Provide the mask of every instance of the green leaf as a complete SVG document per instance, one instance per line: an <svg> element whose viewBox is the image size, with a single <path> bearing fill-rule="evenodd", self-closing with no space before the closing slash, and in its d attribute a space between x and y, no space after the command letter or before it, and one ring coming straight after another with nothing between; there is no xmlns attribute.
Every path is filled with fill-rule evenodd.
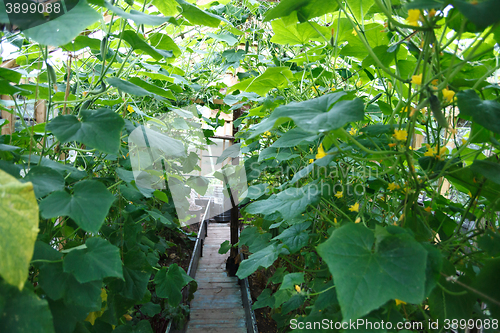
<svg viewBox="0 0 500 333"><path fill-rule="evenodd" d="M173 39L167 35L162 33L155 33L150 35L149 40L150 42L155 48L163 50L172 51L174 57L179 57L182 53L182 52L177 45Z"/></svg>
<svg viewBox="0 0 500 333"><path fill-rule="evenodd" d="M273 297L271 294L272 291L269 289L264 289L261 293L257 298L257 301L253 303L252 310L254 310L265 307L273 307L275 302Z"/></svg>
<svg viewBox="0 0 500 333"><path fill-rule="evenodd" d="M134 325L130 322L125 325L121 325L119 326L112 332L116 333L153 333L150 322L147 320L143 320Z"/></svg>
<svg viewBox="0 0 500 333"><path fill-rule="evenodd" d="M243 279L247 277L254 272L260 267L268 268L275 262L279 255L283 245L279 245L276 243L274 243L261 250L251 255L250 255L248 259L242 261L240 265L236 274L239 279Z"/></svg>
<svg viewBox="0 0 500 333"><path fill-rule="evenodd" d="M92 281L84 283L78 282L73 274L64 272L62 261L57 263L46 263L41 266L38 279L40 286L50 299L55 300L63 299L65 304L77 307L83 312L100 311L102 302L100 295L101 294L102 280Z"/></svg>
<svg viewBox="0 0 500 333"><path fill-rule="evenodd" d="M456 8L468 19L478 27L483 29L487 27L500 21L500 17L497 15L500 11L500 2L496 0L491 0L474 3L469 2L462 0L455 0L453 3Z"/></svg>
<svg viewBox="0 0 500 333"><path fill-rule="evenodd" d="M30 29L24 30L24 34L28 37L43 45L58 46L68 44L86 28L102 18L101 14L100 14L90 7L86 2L82 0L77 3L70 11L54 19Z"/></svg>
<svg viewBox="0 0 500 333"><path fill-rule="evenodd" d="M498 257L500 254L500 236L496 233L494 233L490 230L486 230L486 233L481 237L479 237L478 242L478 246L485 251L489 255L493 257Z"/></svg>
<svg viewBox="0 0 500 333"><path fill-rule="evenodd" d="M147 90L139 86L128 81L123 80L116 77L106 78L107 81L110 85L119 89L126 93L136 96L150 96L154 95L154 94Z"/></svg>
<svg viewBox="0 0 500 333"><path fill-rule="evenodd" d="M168 268L164 267L158 272L156 273L154 281L156 285L156 292L158 296L164 298L168 298L168 303L172 306L178 306L182 299L181 290L190 282L194 280L184 272L185 271L176 264L171 264Z"/></svg>
<svg viewBox="0 0 500 333"><path fill-rule="evenodd" d="M274 34L275 35L271 38L271 42L283 45L298 45L307 44L312 39L321 37L317 30L322 30L320 26L315 23L302 23L298 24L288 25L281 19L280 20L276 20L271 23ZM327 38L331 36L329 34L325 36Z"/></svg>
<svg viewBox="0 0 500 333"><path fill-rule="evenodd" d="M221 244L219 249L218 252L220 254L224 254L228 252L231 248L231 243L227 240Z"/></svg>
<svg viewBox="0 0 500 333"><path fill-rule="evenodd" d="M494 162L483 160L474 160L474 162L471 167L471 170L476 173L480 174L491 181L495 183L500 185L500 164Z"/></svg>
<svg viewBox="0 0 500 333"><path fill-rule="evenodd" d="M191 24L196 25L202 25L211 27L216 28L218 27L221 21L228 22L220 16L207 12L203 11L194 5L187 2L183 0L176 0L179 5L181 6L182 10L181 15L185 17Z"/></svg>
<svg viewBox="0 0 500 333"><path fill-rule="evenodd" d="M321 190L316 183L311 183L301 188L292 187L272 196L265 200L260 200L252 203L245 208L245 211L250 214L262 214L267 215L279 211L285 220L290 219L299 215L305 211L308 205L315 203L320 197Z"/></svg>
<svg viewBox="0 0 500 333"><path fill-rule="evenodd" d="M164 23L169 22L173 24L177 24L176 20L171 17L165 17L150 15L148 15L136 10L130 10L130 12L126 12L120 8L112 5L106 1L105 3L105 7L112 12L126 19L132 20L138 25L156 26Z"/></svg>
<svg viewBox="0 0 500 333"><path fill-rule="evenodd" d="M115 198L102 183L94 180L86 180L77 183L74 187L74 193L71 195L64 191L54 192L40 202L40 210L43 218L49 218L63 216L69 216L84 230L93 233L97 233L101 227L108 212Z"/></svg>
<svg viewBox="0 0 500 333"><path fill-rule="evenodd" d="M349 1L349 8L351 8L352 12L357 20L359 22L363 21L364 18L370 9L375 3L373 0L353 0Z"/></svg>
<svg viewBox="0 0 500 333"><path fill-rule="evenodd" d="M297 252L301 249L308 244L309 236L309 231L305 231L311 226L311 222L303 222L305 223L296 224L290 227L281 233L272 240L277 239L281 240L284 244L288 246L289 249L292 254Z"/></svg>
<svg viewBox="0 0 500 333"><path fill-rule="evenodd" d="M88 47L93 50L99 50L101 41L100 40L95 38L91 38L87 36L83 36L79 35L69 43L61 47L69 51L77 51L82 49Z"/></svg>
<svg viewBox="0 0 500 333"><path fill-rule="evenodd" d="M123 119L116 113L108 109L99 109L97 110L83 110L80 112L81 116L81 121L75 115L61 115L53 119L46 127L63 143L71 141L77 141L106 153L117 154L120 144L120 137L121 131L125 124Z"/></svg>
<svg viewBox="0 0 500 333"><path fill-rule="evenodd" d="M308 132L299 127L297 127L288 131L272 144L271 147L282 148L294 147L304 142L310 143L313 142L319 138L319 134Z"/></svg>
<svg viewBox="0 0 500 333"><path fill-rule="evenodd" d="M170 90L166 90L161 88L156 85L151 84L145 81L144 81L137 77L136 77L129 78L129 82L138 86L145 89L153 94L164 97L170 99L176 100L176 98Z"/></svg>
<svg viewBox="0 0 500 333"><path fill-rule="evenodd" d="M353 320L360 318L392 299L399 299L409 303L420 303L425 298L426 264L427 252L415 239L405 232L380 236L375 244L375 237L372 231L361 224L350 223L334 231L327 241L318 246L318 252L327 264L332 275L335 283L344 321Z"/></svg>
<svg viewBox="0 0 500 333"><path fill-rule="evenodd" d="M484 295L488 295L488 298L480 296L477 297L481 298L488 306L493 318L500 318L500 290L497 283L500 272L500 258L492 259L486 260L484 266L478 275L474 284L474 287L478 290Z"/></svg>
<svg viewBox="0 0 500 333"><path fill-rule="evenodd" d="M26 288L21 292L0 280L0 332L17 333L54 333L53 319L49 308L47 300L41 300L33 291Z"/></svg>
<svg viewBox="0 0 500 333"><path fill-rule="evenodd" d="M10 175L0 170L0 234L0 259L0 276L8 283L22 290L28 277L29 269L29 264L32 257L38 232L38 206L32 184L20 182Z"/></svg>
<svg viewBox="0 0 500 333"><path fill-rule="evenodd" d="M338 5L335 1L325 0L288 0L284 1L280 1L278 5L267 12L264 21L265 22L278 18L287 17L296 12L297 17L300 22L305 22L313 18L336 11L338 9Z"/></svg>
<svg viewBox="0 0 500 333"><path fill-rule="evenodd" d="M230 46L232 46L238 42L238 40L230 34L220 34L206 33L206 35L218 41L222 41L227 43Z"/></svg>
<svg viewBox="0 0 500 333"><path fill-rule="evenodd" d="M131 30L126 30L121 34L122 39L126 41L131 46L133 50L139 50L143 51L154 58L156 60L160 60L164 58L168 58L172 57L172 53L168 51L157 50L151 46L146 42L137 34Z"/></svg>
<svg viewBox="0 0 500 333"><path fill-rule="evenodd" d="M14 83L18 84L22 76L22 74L14 70L9 69L0 67L0 77Z"/></svg>
<svg viewBox="0 0 500 333"><path fill-rule="evenodd" d="M286 289L294 289L295 285L299 285L300 287L300 284L304 283L304 273L289 273L284 276L283 281L279 289L281 290Z"/></svg>
<svg viewBox="0 0 500 333"><path fill-rule="evenodd" d="M266 95L271 89L287 86L289 80L293 80L293 75L288 67L269 67L263 74L257 77L247 79L231 87L228 91L230 94L232 91L239 90L250 92L254 92L262 96Z"/></svg>
<svg viewBox="0 0 500 333"><path fill-rule="evenodd" d="M161 308L160 304L155 304L151 302L149 302L141 306L140 310L141 312L142 313L147 316L152 317L157 314L161 312Z"/></svg>
<svg viewBox="0 0 500 333"><path fill-rule="evenodd" d="M363 103L360 99L337 101L347 94L344 92L336 92L334 93L325 95L318 98L308 100L301 102L294 102L276 108L270 116L259 124L253 127L250 139L290 119L294 121L297 126L308 132L324 132L340 128L351 122L359 121L364 119L364 107Z"/></svg>
<svg viewBox="0 0 500 333"><path fill-rule="evenodd" d="M176 1L174 0L153 0L153 4L163 15L168 16L175 16L179 14L180 13L179 8L180 8Z"/></svg>
<svg viewBox="0 0 500 333"><path fill-rule="evenodd" d="M241 143L236 143L238 144L234 144L225 149L222 153L217 159L216 164L218 164L222 163L225 159L230 158L238 157L240 153L240 149Z"/></svg>
<svg viewBox="0 0 500 333"><path fill-rule="evenodd" d="M150 278L152 269L143 251L135 249L125 253L124 258L123 276L125 280L116 279L110 283L110 288L120 293L127 298L139 301L143 298L147 290L147 286Z"/></svg>
<svg viewBox="0 0 500 333"><path fill-rule="evenodd" d="M117 277L123 279L123 271L119 248L111 244L102 238L94 237L87 240L85 244L86 248L72 251L65 256L64 261L64 272L73 273L78 282L84 283L96 280L100 280L106 277Z"/></svg>
<svg viewBox="0 0 500 333"><path fill-rule="evenodd" d="M500 134L500 103L493 100L482 100L474 90L467 90L465 91L461 91L456 94L457 98L457 104L460 110L459 116L466 119L470 119L471 116L473 120L487 129Z"/></svg>
<svg viewBox="0 0 500 333"><path fill-rule="evenodd" d="M283 314L289 313L289 312L297 309L303 305L306 299L306 296L301 294L294 294L289 300L284 303L281 310Z"/></svg>
<svg viewBox="0 0 500 333"><path fill-rule="evenodd" d="M65 182L63 176L59 172L47 167L40 166L36 166L31 168L28 174L24 179L25 182L31 182L33 185L36 197L39 198L43 197L50 193L55 191L59 191L64 189Z"/></svg>

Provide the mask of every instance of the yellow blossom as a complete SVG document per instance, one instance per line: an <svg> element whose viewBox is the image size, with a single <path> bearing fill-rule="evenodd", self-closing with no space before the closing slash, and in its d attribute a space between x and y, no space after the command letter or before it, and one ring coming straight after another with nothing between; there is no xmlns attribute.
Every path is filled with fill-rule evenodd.
<svg viewBox="0 0 500 333"><path fill-rule="evenodd" d="M299 294L301 291L301 289L299 285L295 285L295 289Z"/></svg>
<svg viewBox="0 0 500 333"><path fill-rule="evenodd" d="M360 217L357 217L355 221L355 223L357 223L361 222L361 221Z"/></svg>
<svg viewBox="0 0 500 333"><path fill-rule="evenodd" d="M424 209L425 211L430 213L432 209L431 206L429 206Z"/></svg>
<svg viewBox="0 0 500 333"><path fill-rule="evenodd" d="M127 110L129 113L133 113L134 111L134 110L131 105L129 105L127 106Z"/></svg>
<svg viewBox="0 0 500 333"><path fill-rule="evenodd" d="M434 85L438 85L438 81L439 83L438 79L435 79L431 81L431 84Z"/></svg>
<svg viewBox="0 0 500 333"><path fill-rule="evenodd" d="M446 88L445 87L442 91L442 93L444 97L448 102L452 102L454 98L455 94L455 92Z"/></svg>
<svg viewBox="0 0 500 333"><path fill-rule="evenodd" d="M453 137L456 136L457 132L457 130L452 128L450 128L448 129L450 133Z"/></svg>
<svg viewBox="0 0 500 333"><path fill-rule="evenodd" d="M427 150L424 154L424 156L435 157L441 159L442 155L443 155L447 152L447 148L445 147L441 147L438 154L437 149L437 147L432 147L428 144L425 144L427 148Z"/></svg>
<svg viewBox="0 0 500 333"><path fill-rule="evenodd" d="M333 195L339 199L343 197L343 192L341 191L337 191L335 195Z"/></svg>
<svg viewBox="0 0 500 333"><path fill-rule="evenodd" d="M462 144L466 144L467 142L467 140L463 138L461 140Z"/></svg>
<svg viewBox="0 0 500 333"><path fill-rule="evenodd" d="M393 182L394 183L390 183L388 186L388 189L391 191L395 190L400 188L401 187L397 184Z"/></svg>
<svg viewBox="0 0 500 333"><path fill-rule="evenodd" d="M394 143L389 143L388 146L391 147L391 148L396 146L398 144Z"/></svg>
<svg viewBox="0 0 500 333"><path fill-rule="evenodd" d="M407 303L401 300L397 299L395 299L396 305L397 306L401 304L407 304Z"/></svg>
<svg viewBox="0 0 500 333"><path fill-rule="evenodd" d="M350 206L349 211L354 212L359 212L359 203L355 203L354 205Z"/></svg>
<svg viewBox="0 0 500 333"><path fill-rule="evenodd" d="M411 113L410 111L409 117L413 117L417 109L415 108L411 108Z"/></svg>
<svg viewBox="0 0 500 333"><path fill-rule="evenodd" d="M338 223L337 218L334 218L334 223Z"/></svg>
<svg viewBox="0 0 500 333"><path fill-rule="evenodd" d="M316 155L316 159L320 159L326 156L327 155L324 150L322 144L320 144L318 148L318 153Z"/></svg>
<svg viewBox="0 0 500 333"><path fill-rule="evenodd" d="M409 150L413 150L412 146L410 144L409 149Z"/></svg>
<svg viewBox="0 0 500 333"><path fill-rule="evenodd" d="M435 16L436 12L436 11L435 9L431 9L428 13L428 17L431 18Z"/></svg>
<svg viewBox="0 0 500 333"><path fill-rule="evenodd" d="M313 163L314 161L314 159L309 159L309 164Z"/></svg>
<svg viewBox="0 0 500 333"><path fill-rule="evenodd" d="M411 82L412 84L421 85L422 83L422 74L418 74L420 75L413 75L412 78Z"/></svg>
<svg viewBox="0 0 500 333"><path fill-rule="evenodd" d="M407 136L408 134L406 130L399 130L395 129L395 133L392 136L396 138L396 140L401 141L405 141L407 140Z"/></svg>
<svg viewBox="0 0 500 333"><path fill-rule="evenodd" d="M353 28L352 34L355 36L357 36L358 35L355 29Z"/></svg>
<svg viewBox="0 0 500 333"><path fill-rule="evenodd" d="M271 135L272 134L268 131L266 131L263 133L263 137L270 137Z"/></svg>
<svg viewBox="0 0 500 333"><path fill-rule="evenodd" d="M362 80L360 80L356 82L356 86L359 87L361 87L363 83Z"/></svg>
<svg viewBox="0 0 500 333"><path fill-rule="evenodd" d="M411 25L416 26L418 26L418 22L420 18L420 10L418 9L409 9L408 12L407 22Z"/></svg>
<svg viewBox="0 0 500 333"><path fill-rule="evenodd" d="M349 132L349 134L354 136L354 134L355 136L358 130L354 128L351 128Z"/></svg>

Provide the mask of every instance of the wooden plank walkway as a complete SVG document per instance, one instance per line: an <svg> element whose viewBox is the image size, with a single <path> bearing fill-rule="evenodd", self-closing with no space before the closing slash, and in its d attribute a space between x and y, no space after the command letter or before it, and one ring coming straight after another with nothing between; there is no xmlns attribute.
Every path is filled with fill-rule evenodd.
<svg viewBox="0 0 500 333"><path fill-rule="evenodd" d="M241 292L237 277L228 277L225 268L225 263L230 253L221 256L218 252L221 243L226 240L230 240L230 231L229 224L225 223L210 223L208 226L208 231L202 251L203 255L200 259L196 273L196 280L198 283L198 290L194 293L194 298L191 302L191 309L190 318L187 328L187 333L247 333L246 327L245 312L243 306Z"/></svg>

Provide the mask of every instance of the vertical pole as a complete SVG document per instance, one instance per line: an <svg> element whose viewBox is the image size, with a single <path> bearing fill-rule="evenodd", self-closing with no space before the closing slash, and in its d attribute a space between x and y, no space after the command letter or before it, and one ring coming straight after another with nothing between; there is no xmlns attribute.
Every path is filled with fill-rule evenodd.
<svg viewBox="0 0 500 333"><path fill-rule="evenodd" d="M230 217L230 237L231 245L230 256L228 259L226 267L229 273L229 276L235 276L238 269L239 263L238 256L239 252L235 245L239 242L239 208L236 200L231 206ZM237 132L237 127L234 126L234 123L238 117L239 118L242 112L240 108L233 111L232 132L233 138ZM232 158L232 165L239 165L239 157L235 157L237 158ZM231 188L229 192L233 192Z"/></svg>

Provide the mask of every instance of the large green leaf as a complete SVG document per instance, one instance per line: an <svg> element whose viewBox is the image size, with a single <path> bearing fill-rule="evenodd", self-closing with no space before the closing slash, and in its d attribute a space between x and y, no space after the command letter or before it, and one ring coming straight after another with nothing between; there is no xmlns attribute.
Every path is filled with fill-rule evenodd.
<svg viewBox="0 0 500 333"><path fill-rule="evenodd" d="M22 76L23 75L19 72L11 69L5 68L0 67L0 77L14 83L18 84Z"/></svg>
<svg viewBox="0 0 500 333"><path fill-rule="evenodd" d="M297 126L308 132L324 132L340 128L350 122L360 121L364 119L364 107L363 103L360 99L348 100L338 102L338 100L347 94L344 92L337 92L329 94L313 99L300 102L293 102L289 104L278 107L274 111L268 118L252 128L251 138L271 129L275 126L291 119L295 122Z"/></svg>
<svg viewBox="0 0 500 333"><path fill-rule="evenodd" d="M308 205L315 203L319 198L321 191L320 186L315 183L311 183L301 188L294 188L296 187L289 188L264 200L255 201L246 207L245 211L250 214L261 214L268 215L277 211L280 212L285 220L290 219L299 215L305 211Z"/></svg>
<svg viewBox="0 0 500 333"><path fill-rule="evenodd" d="M73 273L78 282L83 283L102 279L108 277L117 277L123 279L123 271L119 248L111 244L102 238L94 237L89 239L85 242L86 248L74 250L67 254L64 259L64 272Z"/></svg>
<svg viewBox="0 0 500 333"><path fill-rule="evenodd" d="M51 313L47 301L39 298L33 291L26 288L21 292L0 280L0 332L11 333L54 333L54 327Z"/></svg>
<svg viewBox="0 0 500 333"><path fill-rule="evenodd" d="M156 60L160 60L166 57L172 57L173 54L169 51L157 50L151 46L146 42L137 34L131 30L126 30L121 34L122 39L126 41L134 50L139 50L143 51L151 56Z"/></svg>
<svg viewBox="0 0 500 333"><path fill-rule="evenodd" d="M42 166L36 166L31 168L28 174L24 179L25 182L31 182L33 185L36 197L38 198L43 197L52 192L57 191L63 190L65 182L63 176L57 171L51 168Z"/></svg>
<svg viewBox="0 0 500 333"><path fill-rule="evenodd" d="M156 273L154 281L156 285L156 292L158 297L167 298L168 302L171 306L178 306L182 298L181 290L190 282L194 280L184 272L185 271L176 264L171 264L168 268L164 267L158 272Z"/></svg>
<svg viewBox="0 0 500 333"><path fill-rule="evenodd" d="M100 40L95 38L91 38L87 36L83 36L79 35L69 43L68 44L61 46L65 49L69 51L77 51L84 48L88 47L91 49L95 50L99 50L100 48Z"/></svg>
<svg viewBox="0 0 500 333"><path fill-rule="evenodd" d="M301 23L299 24L287 25L281 18L280 20L276 20L271 23L273 29L274 35L271 39L271 42L283 45L300 45L308 43L312 39L321 37L321 34L317 32L323 30L322 27L315 23ZM329 38L329 34L326 34L325 38ZM326 31L323 31L322 34L325 35Z"/></svg>
<svg viewBox="0 0 500 333"><path fill-rule="evenodd" d="M216 28L218 27L221 21L227 21L221 17L217 15L207 12L200 9L194 5L187 2L183 0L176 0L179 5L181 6L182 10L182 15L191 23L195 25L202 25L211 27Z"/></svg>
<svg viewBox="0 0 500 333"><path fill-rule="evenodd" d="M0 169L0 235L2 235L0 239L0 276L8 283L22 290L29 273L29 264L32 257L35 243L38 232L38 207L33 188L32 183L22 183Z"/></svg>
<svg viewBox="0 0 500 333"><path fill-rule="evenodd" d="M249 256L249 258L241 262L241 263L236 274L240 279L244 279L254 272L260 267L268 268L275 262L278 257L283 246L282 244L272 243L272 244Z"/></svg>
<svg viewBox="0 0 500 333"><path fill-rule="evenodd" d="M485 260L485 265L481 270L476 279L474 287L489 298L479 296L488 305L489 309L492 314L494 318L500 318L500 290L498 287L498 277L500 273L500 258L493 259Z"/></svg>
<svg viewBox="0 0 500 333"><path fill-rule="evenodd" d="M471 116L473 120L487 129L500 134L500 103L493 100L482 100L474 90L467 90L465 91L461 91L456 94L457 98L457 104L460 110L460 116L470 120Z"/></svg>
<svg viewBox="0 0 500 333"><path fill-rule="evenodd" d="M247 79L231 87L228 91L228 93L239 89L240 90L250 92L254 92L262 96L263 96L272 89L281 87L287 85L288 81L293 79L293 74L288 67L269 67L263 74L257 77Z"/></svg>
<svg viewBox="0 0 500 333"><path fill-rule="evenodd" d="M163 15L168 16L175 16L179 14L180 13L179 8L179 6L175 0L153 0L153 4Z"/></svg>
<svg viewBox="0 0 500 333"><path fill-rule="evenodd" d="M313 142L319 138L318 134L305 131L299 127L297 127L290 130L285 133L277 140L270 146L273 147L279 148L288 147L294 147L298 145L303 142L309 142L307 143Z"/></svg>
<svg viewBox="0 0 500 333"><path fill-rule="evenodd" d="M142 24L150 26L156 26L168 22L175 24L177 23L175 19L171 17L165 17L150 15L148 15L136 10L130 10L130 12L126 12L120 8L112 5L109 2L105 1L105 7L114 13L126 19L132 20L138 25L142 25Z"/></svg>
<svg viewBox="0 0 500 333"><path fill-rule="evenodd" d="M81 121L75 115L61 115L53 119L46 127L49 130L63 143L71 141L77 141L106 153L117 154L120 144L120 137L121 131L125 124L123 119L116 113L108 109L100 109L98 110L81 110Z"/></svg>
<svg viewBox="0 0 500 333"><path fill-rule="evenodd" d="M74 192L72 195L64 191L60 191L54 192L41 201L40 206L42 217L47 218L62 216L70 216L83 230L94 233L97 233L101 227L108 212L115 198L102 183L94 180L86 180L77 183L74 187Z"/></svg>
<svg viewBox="0 0 500 333"><path fill-rule="evenodd" d="M462 0L455 0L453 3L456 8L468 19L472 22L478 27L483 29L491 25L500 21L500 18L498 14L500 11L500 2L496 0L491 0L480 2L474 3Z"/></svg>
<svg viewBox="0 0 500 333"><path fill-rule="evenodd" d="M264 22L279 18L287 17L296 12L297 17L300 22L305 22L312 18L336 11L338 9L338 5L335 1L327 0L287 0L285 1L281 1L278 5L267 12Z"/></svg>
<svg viewBox="0 0 500 333"><path fill-rule="evenodd" d="M62 261L57 263L47 263L41 266L38 278L40 286L50 299L55 300L63 299L66 304L76 306L83 312L99 311L101 308L101 294L102 280L99 280L82 283L78 282L73 274L64 272Z"/></svg>
<svg viewBox="0 0 500 333"><path fill-rule="evenodd" d="M131 77L133 78L129 78L129 82L138 86L152 93L166 98L175 100L176 99L172 92L170 90L166 90L161 88L157 86L142 80L141 79L136 77Z"/></svg>
<svg viewBox="0 0 500 333"><path fill-rule="evenodd" d="M107 78L107 81L110 85L119 89L126 93L136 96L155 96L160 99L164 99L161 97L148 90L128 81L114 77L110 77L112 78Z"/></svg>
<svg viewBox="0 0 500 333"><path fill-rule="evenodd" d="M147 261L146 256L140 249L133 249L124 254L124 263L123 272L124 280L118 279L114 280L110 285L110 288L115 290L130 299L138 300L142 300L147 290L147 286L151 275L151 267Z"/></svg>
<svg viewBox="0 0 500 333"><path fill-rule="evenodd" d="M80 0L73 8L66 13L48 22L26 30L23 33L28 37L43 45L57 46L64 45L70 42L86 28L102 18L102 16L88 5L85 0Z"/></svg>
<svg viewBox="0 0 500 333"><path fill-rule="evenodd" d="M489 161L481 160L475 160L471 167L471 170L476 173L478 173L482 175L493 182L500 185L500 164Z"/></svg>
<svg viewBox="0 0 500 333"><path fill-rule="evenodd" d="M310 227L311 223L312 222L303 222L305 223L296 224L290 227L281 233L273 239L277 239L281 240L284 244L288 246L289 249L292 254L299 251L301 249L308 243L309 237L309 232L305 231Z"/></svg>
<svg viewBox="0 0 500 333"><path fill-rule="evenodd" d="M172 51L174 57L179 57L182 53L182 52L178 46L172 38L166 34L164 34L159 32L150 35L149 38L151 45L158 49L170 51Z"/></svg>
<svg viewBox="0 0 500 333"><path fill-rule="evenodd" d="M350 223L334 231L329 239L318 247L318 252L327 264L333 276L344 321L360 318L392 299L398 299L411 303L419 303L424 300L425 292L427 252L413 237L398 228L398 233L379 235L376 243L373 231L360 224Z"/></svg>

